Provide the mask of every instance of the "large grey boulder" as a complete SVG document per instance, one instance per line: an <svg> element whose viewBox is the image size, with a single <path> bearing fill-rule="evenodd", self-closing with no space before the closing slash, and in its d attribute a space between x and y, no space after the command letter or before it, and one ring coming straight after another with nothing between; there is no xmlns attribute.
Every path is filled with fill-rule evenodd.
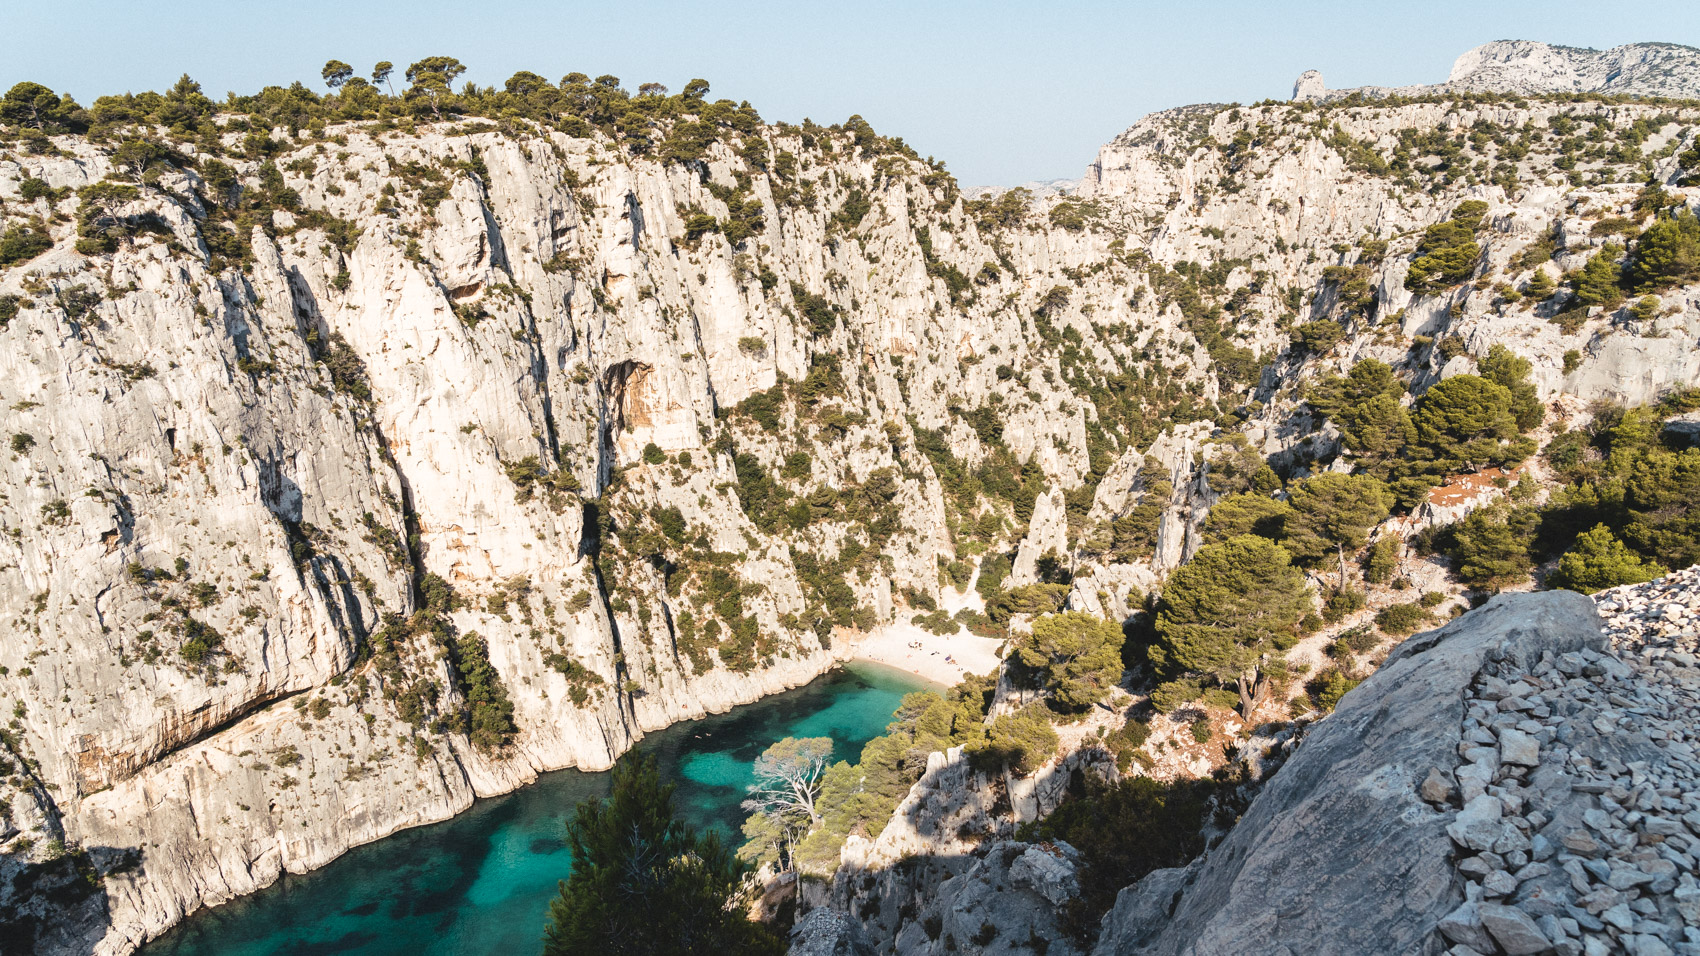
<svg viewBox="0 0 1700 956"><path fill-rule="evenodd" d="M1044 844L999 841L976 853L972 865L963 873L941 884L933 902L915 919L903 924L892 949L901 956L942 956L963 951L986 956L1022 956L1033 952L1033 940L1044 940L1046 956L1082 956L1082 951L1063 929L1061 918L1068 902L1078 895L1078 852L1066 843Z"/></svg>
<svg viewBox="0 0 1700 956"><path fill-rule="evenodd" d="M1467 688L1490 659L1528 666L1543 655L1605 647L1594 603L1579 594L1560 592L1500 596L1436 631L1414 636L1398 648L1378 672L1344 697L1334 715L1321 723L1258 796L1225 841L1187 868L1158 871L1123 891L1105 921L1096 956L1119 954L1209 956L1250 953L1327 955L1371 953L1439 954L1447 948L1434 930L1465 901L1446 827L1453 815L1424 801L1419 789L1432 770L1456 767Z"/></svg>

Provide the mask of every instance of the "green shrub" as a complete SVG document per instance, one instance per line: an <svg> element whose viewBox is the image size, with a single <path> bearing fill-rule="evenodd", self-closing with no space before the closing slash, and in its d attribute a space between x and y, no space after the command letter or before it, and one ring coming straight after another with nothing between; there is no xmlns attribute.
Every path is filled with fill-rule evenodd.
<svg viewBox="0 0 1700 956"><path fill-rule="evenodd" d="M1399 542L1396 537L1389 536L1376 541L1367 551L1363 564L1363 574L1368 583L1380 585L1388 583L1397 564Z"/></svg>
<svg viewBox="0 0 1700 956"><path fill-rule="evenodd" d="M1622 248L1612 243L1607 243L1587 261L1577 278L1577 301L1587 306L1615 307L1623 301L1623 294L1619 287L1620 268L1616 261L1622 254Z"/></svg>
<svg viewBox="0 0 1700 956"><path fill-rule="evenodd" d="M1331 712L1346 693L1359 684L1361 680L1349 677L1337 669L1331 668L1320 673L1305 685L1313 705L1322 712Z"/></svg>
<svg viewBox="0 0 1700 956"><path fill-rule="evenodd" d="M1339 635L1338 642L1343 644L1347 650L1354 654L1365 654L1376 648L1381 641L1378 635L1369 627L1365 625L1360 625L1345 630Z"/></svg>
<svg viewBox="0 0 1700 956"><path fill-rule="evenodd" d="M988 614L995 623L1005 623L1013 614L1047 614L1056 610L1070 591L1069 586L1061 584L1039 583L1022 586L998 593L993 600L988 601Z"/></svg>
<svg viewBox="0 0 1700 956"><path fill-rule="evenodd" d="M1082 794L1066 799L1049 817L1023 827L1018 835L1020 839L1064 841L1081 850L1080 897L1067 903L1064 924L1078 932L1090 932L1113 903L1119 890L1158 868L1183 866L1204 850L1205 841L1201 833L1214 797L1226 796L1226 788L1212 780L1181 780L1165 783L1140 775L1105 784L1090 776Z"/></svg>
<svg viewBox="0 0 1700 956"><path fill-rule="evenodd" d="M1232 690L1225 687L1214 687L1205 689L1199 699L1204 706L1225 710L1233 710L1239 708L1240 700L1237 690Z"/></svg>
<svg viewBox="0 0 1700 956"><path fill-rule="evenodd" d="M1377 627L1387 634L1394 636L1408 635L1429 621L1430 615L1416 603L1389 605L1377 613L1375 620Z"/></svg>
<svg viewBox="0 0 1700 956"><path fill-rule="evenodd" d="M1293 509L1286 502L1261 494L1248 492L1225 496L1209 509L1204 528L1205 543L1218 543L1243 534L1253 534L1279 541L1283 535L1285 524L1293 514Z"/></svg>
<svg viewBox="0 0 1700 956"><path fill-rule="evenodd" d="M475 746L487 753L505 746L517 731L513 718L513 708L500 673L489 661L487 644L475 631L468 631L455 642L450 657L467 705L469 721L467 732Z"/></svg>
<svg viewBox="0 0 1700 956"><path fill-rule="evenodd" d="M1635 294L1647 293L1691 282L1700 277L1700 221L1692 211L1685 210L1674 216L1660 218L1646 229L1634 243L1624 278L1625 283Z"/></svg>
<svg viewBox="0 0 1700 956"><path fill-rule="evenodd" d="M1519 432L1526 432L1538 427L1544 419L1545 407L1539 399L1536 388L1529 378L1532 370L1532 362L1518 356L1503 345L1495 344L1489 349L1489 354L1477 362L1482 377L1507 389L1512 394L1511 411Z"/></svg>
<svg viewBox="0 0 1700 956"><path fill-rule="evenodd" d="M1561 558L1558 567L1546 582L1553 587L1573 590L1586 594L1621 585L1645 582L1664 575L1667 571L1657 564L1645 561L1616 538L1605 524L1599 524L1577 537L1574 545Z"/></svg>
<svg viewBox="0 0 1700 956"><path fill-rule="evenodd" d="M1511 508L1496 506L1479 509L1443 531L1440 538L1443 551L1455 561L1458 578L1471 587L1496 589L1524 580L1533 562L1530 551L1540 516L1533 508Z"/></svg>
<svg viewBox="0 0 1700 956"><path fill-rule="evenodd" d="M1404 285L1407 289L1418 294L1432 294L1465 281L1473 271L1482 251L1474 237L1487 210L1487 203L1475 200L1460 203L1447 221L1429 225L1418 245Z"/></svg>
<svg viewBox="0 0 1700 956"><path fill-rule="evenodd" d="M1295 350L1322 356L1332 350L1334 346L1344 339L1346 332L1340 323L1330 320L1318 320L1302 324L1295 331L1292 337L1292 344Z"/></svg>
<svg viewBox="0 0 1700 956"><path fill-rule="evenodd" d="M1330 624L1336 623L1353 613L1363 608L1366 598L1364 592L1350 588L1332 590L1325 601L1322 613L1323 620Z"/></svg>
<svg viewBox="0 0 1700 956"><path fill-rule="evenodd" d="M1124 636L1119 626L1098 616L1075 610L1058 614L1048 614L1033 620L1031 633L1019 639L1015 647L1015 659L1047 694L1047 705L1062 713L1078 713L1103 700L1122 677L1121 652Z"/></svg>
<svg viewBox="0 0 1700 956"><path fill-rule="evenodd" d="M52 241L46 230L36 223L13 225L0 234L0 268L5 268L31 259L52 247Z"/></svg>
<svg viewBox="0 0 1700 956"><path fill-rule="evenodd" d="M1026 776L1045 764L1055 753L1060 741L1046 716L1047 710L1037 705L1031 705L1015 714L998 716L988 729L986 739L967 745L966 751L973 765L983 771L992 771L1006 765L1016 776Z"/></svg>
<svg viewBox="0 0 1700 956"><path fill-rule="evenodd" d="M1151 732L1149 723L1130 719L1121 727L1107 736L1106 745L1115 757L1119 772L1125 773L1130 767L1136 754L1148 740Z"/></svg>
<svg viewBox="0 0 1700 956"><path fill-rule="evenodd" d="M1150 702L1159 713L1171 713L1188 703L1200 698L1203 692L1200 682L1196 678L1184 677L1162 682L1156 686L1150 694Z"/></svg>
<svg viewBox="0 0 1700 956"><path fill-rule="evenodd" d="M932 634L943 636L954 634L959 630L959 625L949 612L941 610L935 610L930 613L914 617L912 622Z"/></svg>
<svg viewBox="0 0 1700 956"><path fill-rule="evenodd" d="M1406 389L1387 364L1373 359L1356 362L1346 377L1328 376L1310 390L1304 399L1315 411L1331 420L1340 428L1344 447L1353 453L1364 470L1379 477L1386 477L1393 463L1400 458L1402 449L1415 438L1408 410L1400 403Z"/></svg>

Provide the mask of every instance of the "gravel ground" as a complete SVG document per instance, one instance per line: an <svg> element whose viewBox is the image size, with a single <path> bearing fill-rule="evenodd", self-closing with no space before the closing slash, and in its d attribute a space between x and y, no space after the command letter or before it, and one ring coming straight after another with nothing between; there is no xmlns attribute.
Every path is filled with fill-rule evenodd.
<svg viewBox="0 0 1700 956"><path fill-rule="evenodd" d="M1700 698L1696 646L1700 641L1700 573L1700 566L1645 584L1612 589L1594 596L1609 639L1608 653L1547 654L1527 673L1502 663L1487 665L1471 691L1457 769L1431 770L1421 789L1424 800L1458 809L1449 829L1468 900L1440 924L1453 956L1476 954L1700 954L1700 764L1695 749Z"/></svg>

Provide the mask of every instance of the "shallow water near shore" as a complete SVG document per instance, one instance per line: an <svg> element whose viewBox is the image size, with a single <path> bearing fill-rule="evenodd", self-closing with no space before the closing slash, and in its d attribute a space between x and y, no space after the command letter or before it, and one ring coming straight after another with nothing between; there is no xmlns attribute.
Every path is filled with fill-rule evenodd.
<svg viewBox="0 0 1700 956"><path fill-rule="evenodd" d="M302 875L287 875L260 892L198 913L141 952L146 956L319 956L350 954L520 954L538 951L549 901L572 864L564 839L564 823L579 800L606 793L611 775L564 770L545 775L532 785L503 796L483 800L450 821L404 831L350 851L324 868ZM679 783L674 802L679 816L699 828L714 827L735 838L744 815L740 807L755 758L771 743L787 736L830 736L835 742L834 759L855 760L863 744L882 733L903 694L934 687L909 674L879 665L856 663L835 670L808 685L719 715L677 725L647 736L639 748L656 753L662 775Z"/></svg>

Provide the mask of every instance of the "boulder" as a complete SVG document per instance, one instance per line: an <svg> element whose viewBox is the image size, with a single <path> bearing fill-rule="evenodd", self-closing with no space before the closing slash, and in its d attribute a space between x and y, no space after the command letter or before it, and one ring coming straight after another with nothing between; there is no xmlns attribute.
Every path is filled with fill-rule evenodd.
<svg viewBox="0 0 1700 956"><path fill-rule="evenodd" d="M1160 871L1123 890L1104 921L1097 956L1210 956L1256 952L1317 954L1442 953L1447 947L1436 928L1452 926L1452 941L1491 952L1487 940L1461 932L1480 918L1459 908L1466 901L1452 862L1451 814L1424 801L1420 791L1429 769L1456 764L1466 691L1487 662L1511 660L1528 667L1549 650L1553 655L1605 647L1598 616L1588 598L1567 592L1499 596L1438 630L1414 636L1395 649L1381 669L1343 698L1333 716L1319 723L1222 842L1186 869ZM1521 939L1510 922L1500 921L1507 938ZM1476 809L1484 822L1500 806Z"/></svg>

